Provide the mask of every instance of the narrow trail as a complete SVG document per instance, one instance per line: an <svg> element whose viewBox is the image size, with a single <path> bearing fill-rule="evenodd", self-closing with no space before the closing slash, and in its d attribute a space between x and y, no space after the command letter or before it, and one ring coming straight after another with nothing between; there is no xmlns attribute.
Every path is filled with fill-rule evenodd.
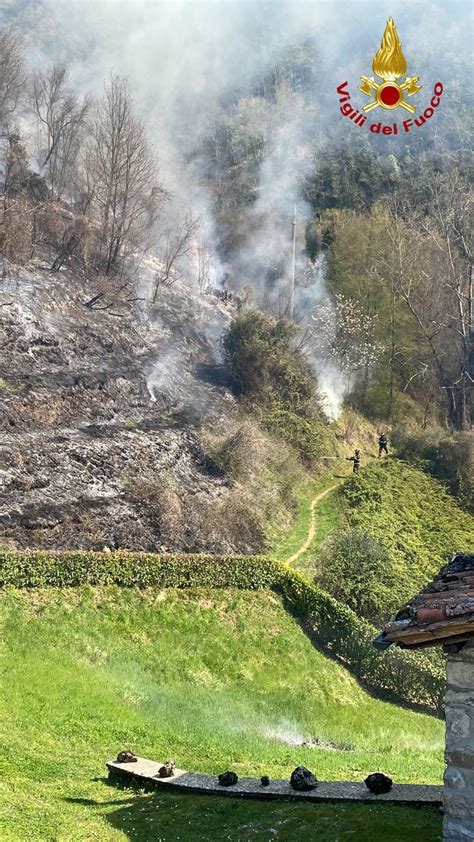
<svg viewBox="0 0 474 842"><path fill-rule="evenodd" d="M312 500L310 506L310 515L309 526L306 540L294 554L286 560L286 564L293 564L309 547L314 538L316 529L316 516L315 511L317 506L322 499L337 488L342 482L338 482L323 491L318 493Z"/></svg>

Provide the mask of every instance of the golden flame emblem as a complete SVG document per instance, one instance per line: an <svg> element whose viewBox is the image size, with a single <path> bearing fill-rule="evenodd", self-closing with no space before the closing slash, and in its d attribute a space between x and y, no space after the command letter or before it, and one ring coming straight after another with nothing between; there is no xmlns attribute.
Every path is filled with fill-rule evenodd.
<svg viewBox="0 0 474 842"><path fill-rule="evenodd" d="M405 74L407 70L407 64L393 19L390 17L385 28L380 47L373 60L372 65L373 73L383 80L382 84L377 84L373 77L360 76L362 85L357 87L361 92L368 96L375 94L374 100L362 108L366 112L378 106L390 110L400 106L411 113L415 112L416 108L411 103L407 103L404 99L404 93L411 96L419 91L422 87L416 84L419 80L419 76L407 77L401 85L395 81Z"/></svg>
<svg viewBox="0 0 474 842"><path fill-rule="evenodd" d="M376 54L372 63L372 69L375 74L386 81L394 81L406 73L407 65L393 19L389 18L381 43L380 48Z"/></svg>

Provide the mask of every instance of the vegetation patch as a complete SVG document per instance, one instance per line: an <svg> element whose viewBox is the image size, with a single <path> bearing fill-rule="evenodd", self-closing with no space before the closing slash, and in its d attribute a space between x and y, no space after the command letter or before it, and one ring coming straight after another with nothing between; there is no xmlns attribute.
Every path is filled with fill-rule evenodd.
<svg viewBox="0 0 474 842"><path fill-rule="evenodd" d="M387 619L386 606L393 601L394 579L389 552L379 541L366 532L350 529L345 532L337 532L326 541L317 565L316 579L320 586L354 611L376 623Z"/></svg>
<svg viewBox="0 0 474 842"><path fill-rule="evenodd" d="M417 432L413 431L409 432L401 428L394 431L393 439L399 458L406 460L444 483L451 493L458 498L458 502L472 514L474 514L474 444L472 435L468 433L456 433L437 428Z"/></svg>
<svg viewBox="0 0 474 842"><path fill-rule="evenodd" d="M473 519L460 509L442 486L422 472L398 460L385 459L373 464L351 478L341 487L341 501L345 508L348 526L359 533L358 543L372 541L371 546L384 548L386 553L380 550L378 563L373 563L373 551L361 575L361 552L351 552L356 546L353 530L345 539L337 535L324 549L321 560L321 581L327 581L329 576L336 576L342 565L342 553L347 552L346 563L347 587L352 588L358 581L360 585L359 597L349 600L359 613L377 619L386 617L403 604L438 571L455 552L467 551L472 543ZM377 605L367 614L362 603L368 589L373 590ZM334 571L329 571L334 559Z"/></svg>
<svg viewBox="0 0 474 842"><path fill-rule="evenodd" d="M355 805L333 807L322 805L309 813L306 805L254 805L162 795L139 795L108 788L103 780L105 761L126 747L156 759L173 759L182 767L216 774L230 767L240 775L286 777L301 762L323 779L359 780L379 768L398 781L440 783L442 771L443 725L438 719L372 699L343 667L316 650L273 592L204 588L162 590L83 585L75 588L6 589L0 601L1 624L4 630L6 682L0 725L2 744L2 839L156 839L158 821L162 839L176 838L182 826L184 839L223 838L218 831L227 828L231 838L245 838L243 827L250 821L265 840L276 816L293 828L320 819L323 839L332 839L330 821L337 821L343 834L369 823L369 814ZM369 809L372 839L386 820L395 840L396 815L406 828L411 815L420 828L439 829L439 817L429 811ZM280 738L286 734L333 744L333 752L287 743ZM208 824L215 836L205 835L203 815L213 812Z"/></svg>
<svg viewBox="0 0 474 842"><path fill-rule="evenodd" d="M225 363L235 394L245 400L265 428L290 444L305 462L312 462L328 448L335 454L335 439L319 402L314 375L302 350L297 341L299 331L294 323L285 319L276 319L251 308L238 314L223 339Z"/></svg>
<svg viewBox="0 0 474 842"><path fill-rule="evenodd" d="M118 584L127 587L182 588L199 587L248 589L257 590L270 588L283 596L286 605L304 625L317 644L348 667L371 691L394 701L419 706L439 713L442 708L444 672L422 656L393 649L381 656L371 644L378 630L284 564L264 557L223 557L183 555L160 556L151 554L71 552L67 553L15 552L0 553L0 584L22 588L55 587L75 587L82 585Z"/></svg>

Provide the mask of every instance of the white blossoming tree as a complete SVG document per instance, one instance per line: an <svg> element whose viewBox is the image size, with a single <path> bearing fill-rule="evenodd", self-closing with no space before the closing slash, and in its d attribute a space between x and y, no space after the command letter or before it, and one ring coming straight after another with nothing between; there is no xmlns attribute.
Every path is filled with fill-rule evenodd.
<svg viewBox="0 0 474 842"><path fill-rule="evenodd" d="M360 371L368 372L378 360L383 350L383 345L375 340L376 332L376 317L362 312L356 300L337 293L333 298L318 305L312 317L312 335L316 352L322 359L334 362L345 375L349 377Z"/></svg>

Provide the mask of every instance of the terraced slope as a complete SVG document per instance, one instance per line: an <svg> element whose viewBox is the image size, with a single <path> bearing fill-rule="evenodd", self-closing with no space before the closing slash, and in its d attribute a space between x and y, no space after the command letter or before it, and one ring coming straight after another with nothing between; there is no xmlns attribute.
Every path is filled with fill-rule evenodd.
<svg viewBox="0 0 474 842"><path fill-rule="evenodd" d="M231 317L234 306L203 295L181 278L162 290L156 306L147 307L147 291L158 264L150 257L144 261L134 289L121 298L104 279L88 278L68 268L59 273L47 271L47 256L5 281L0 294L1 313L0 414L2 481L0 491L0 528L4 545L33 548L104 548L202 550L233 552L238 548L220 516L221 531L212 528L211 515L228 497L225 479L208 468L199 439L200 426L224 415L230 418L235 404L227 388L212 379L218 351L218 339ZM256 549L242 536L242 552Z"/></svg>

